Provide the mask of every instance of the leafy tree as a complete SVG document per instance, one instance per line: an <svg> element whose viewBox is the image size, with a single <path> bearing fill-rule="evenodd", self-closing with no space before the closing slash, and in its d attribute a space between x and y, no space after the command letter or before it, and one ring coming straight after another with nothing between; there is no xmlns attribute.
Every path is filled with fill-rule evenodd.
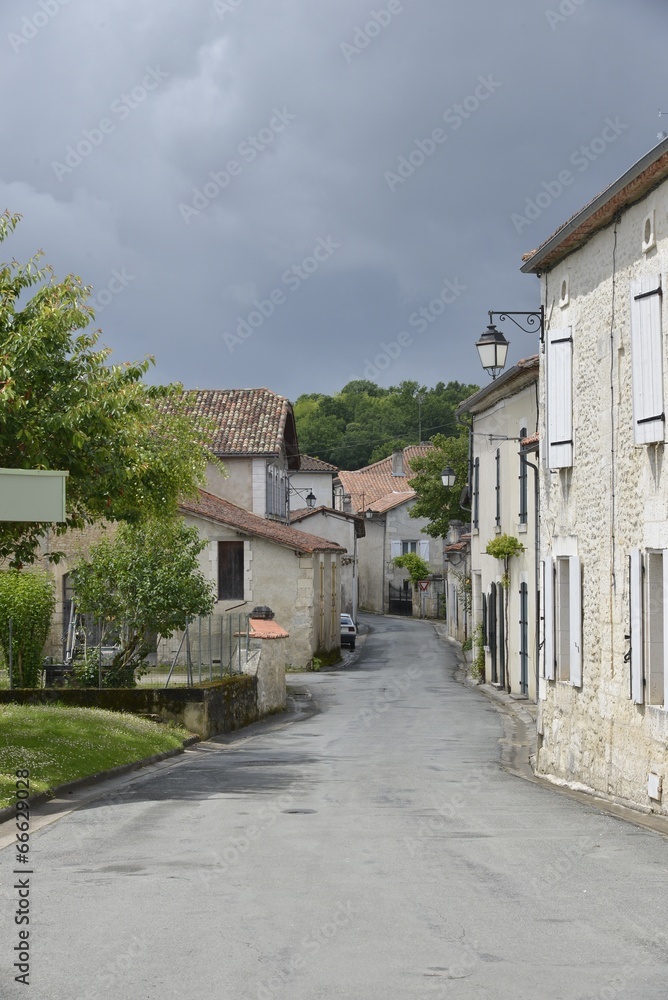
<svg viewBox="0 0 668 1000"><path fill-rule="evenodd" d="M10 621L13 683L15 687L32 688L39 686L43 650L49 633L55 600L53 581L46 574L39 572L22 572L13 570L0 572L0 643L7 666L10 659Z"/></svg>
<svg viewBox="0 0 668 1000"><path fill-rule="evenodd" d="M150 518L138 524L121 524L113 541L106 540L93 548L89 557L73 571L77 610L121 631L123 644L111 663L111 677L116 683L133 684L136 671L140 669L153 646L155 634L167 639L178 629L185 629L187 617L210 614L215 600L212 583L207 581L200 570L198 558L206 543L201 541L196 528L187 526L179 517L167 518Z"/></svg>
<svg viewBox="0 0 668 1000"><path fill-rule="evenodd" d="M423 580L429 575L429 567L426 561L415 553L406 553L394 558L393 562L395 566L406 569L415 588L420 581Z"/></svg>
<svg viewBox="0 0 668 1000"><path fill-rule="evenodd" d="M390 388L382 388L367 380L353 380L335 395L311 394L300 396L296 402L295 409L301 452L315 455L344 469L355 470L386 457L396 448L429 440L436 433L449 436L460 434L455 417L456 406L477 388L456 382L446 384L439 382L432 390L408 379Z"/></svg>
<svg viewBox="0 0 668 1000"><path fill-rule="evenodd" d="M417 492L417 498L410 511L410 517L429 519L429 523L424 532L433 537L445 537L449 529L450 520L468 521L471 513L460 504L460 498L468 480L468 432L455 437L446 437L437 434L432 440L434 448L424 456L413 459L410 463L415 475L408 483ZM450 488L443 486L441 478L442 469L450 465L456 473L455 485Z"/></svg>
<svg viewBox="0 0 668 1000"><path fill-rule="evenodd" d="M49 266L40 267L40 253L23 265L14 260L0 265L0 468L68 470L66 523L56 526L58 534L99 519L137 521L146 514L173 513L181 496L193 495L204 477L208 455L197 430L181 408L179 386L148 386L142 381L153 359L119 365L108 365L109 349L96 347L99 334L82 332L94 316L86 301L90 292L75 275L58 282ZM39 542L49 525L0 522L0 557L17 566L34 561ZM0 244L15 230L20 217L6 213L0 217ZM26 294L39 285L31 298Z"/></svg>

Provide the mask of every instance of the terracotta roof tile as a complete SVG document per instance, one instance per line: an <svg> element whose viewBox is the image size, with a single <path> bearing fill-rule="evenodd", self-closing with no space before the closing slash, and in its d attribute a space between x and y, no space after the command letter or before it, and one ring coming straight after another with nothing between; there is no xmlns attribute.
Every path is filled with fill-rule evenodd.
<svg viewBox="0 0 668 1000"><path fill-rule="evenodd" d="M322 505L314 508L301 508L290 512L290 518L291 522L297 522L305 519L314 514L321 512L326 512L340 517L357 520L361 520L360 516L350 512L337 510L326 505Z"/></svg>
<svg viewBox="0 0 668 1000"><path fill-rule="evenodd" d="M406 476L392 476L392 456L357 471L340 471L338 477L346 493L351 495L353 510L377 509L374 505L393 494L402 494L404 498L396 502L401 503L415 496L407 481L415 475L410 468L410 462L417 457L423 457L434 448L431 444L414 445L404 449L404 467ZM389 503L381 509L388 509L396 504Z"/></svg>
<svg viewBox="0 0 668 1000"><path fill-rule="evenodd" d="M521 446L528 446L534 444L539 443L540 439L540 433L536 431L535 433L524 438L520 442Z"/></svg>
<svg viewBox="0 0 668 1000"><path fill-rule="evenodd" d="M287 525L264 518L204 491L200 490L198 501L184 501L179 505L182 512L207 518L234 528L245 534L263 538L294 550L310 553L320 551L345 552L346 550L334 542L299 530Z"/></svg>
<svg viewBox="0 0 668 1000"><path fill-rule="evenodd" d="M415 498L415 491L410 490L401 492L394 492L378 499L367 507L375 513L382 513Z"/></svg>
<svg viewBox="0 0 668 1000"><path fill-rule="evenodd" d="M254 619L251 616L249 623L251 627L250 638L270 639L285 638L289 637L289 633L276 622L272 620Z"/></svg>
<svg viewBox="0 0 668 1000"><path fill-rule="evenodd" d="M288 399L265 388L243 389L185 390L182 396L187 413L196 418L203 417L214 423L215 429L210 445L213 452L219 456L248 455L270 455L279 453L286 431L286 425L294 422L292 406Z"/></svg>
<svg viewBox="0 0 668 1000"><path fill-rule="evenodd" d="M337 473L339 469L335 466L319 459L308 455L300 455L300 462L299 471L328 472Z"/></svg>

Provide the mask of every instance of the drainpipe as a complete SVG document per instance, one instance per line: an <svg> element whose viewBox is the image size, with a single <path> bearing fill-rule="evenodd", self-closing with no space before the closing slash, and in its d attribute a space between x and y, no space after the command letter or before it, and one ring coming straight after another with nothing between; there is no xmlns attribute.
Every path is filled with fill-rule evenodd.
<svg viewBox="0 0 668 1000"><path fill-rule="evenodd" d="M527 460L525 455L526 465L532 468L534 472L535 516L535 526L534 531L535 539L534 552L535 574L535 627L536 631L535 640L535 689L536 703L538 703L540 647L540 630L539 626L541 609L540 594L540 533L539 510L539 471L538 466Z"/></svg>

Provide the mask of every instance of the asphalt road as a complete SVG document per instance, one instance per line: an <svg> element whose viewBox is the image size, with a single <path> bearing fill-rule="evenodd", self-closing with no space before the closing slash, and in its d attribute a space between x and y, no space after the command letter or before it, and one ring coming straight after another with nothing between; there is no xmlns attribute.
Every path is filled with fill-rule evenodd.
<svg viewBox="0 0 668 1000"><path fill-rule="evenodd" d="M665 839L505 772L500 765L501 716L493 703L453 680L454 657L426 623L369 617L365 644L342 671L303 677L322 711L301 721L258 726L219 742L211 742L130 781L35 833L32 844L31 991L13 982L12 955L18 928L13 925L12 850L0 852L0 997L30 996L35 1000L258 998L382 1000L412 998L540 1000L664 1000L668 994L668 844Z"/></svg>

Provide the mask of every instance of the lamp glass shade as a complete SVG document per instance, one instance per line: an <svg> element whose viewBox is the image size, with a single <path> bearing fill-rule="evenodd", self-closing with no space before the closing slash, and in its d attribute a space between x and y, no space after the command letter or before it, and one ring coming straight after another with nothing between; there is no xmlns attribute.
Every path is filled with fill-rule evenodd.
<svg viewBox="0 0 668 1000"><path fill-rule="evenodd" d="M448 465L441 473L441 480L444 487L451 488L455 483L456 478L456 474L454 470Z"/></svg>
<svg viewBox="0 0 668 1000"><path fill-rule="evenodd" d="M498 331L494 325L489 325L476 344L482 367L494 375L505 367L509 344L502 332Z"/></svg>
<svg viewBox="0 0 668 1000"><path fill-rule="evenodd" d="M312 509L314 507L316 500L316 496L312 493L314 492L310 492L306 497L306 501L307 507Z"/></svg>

